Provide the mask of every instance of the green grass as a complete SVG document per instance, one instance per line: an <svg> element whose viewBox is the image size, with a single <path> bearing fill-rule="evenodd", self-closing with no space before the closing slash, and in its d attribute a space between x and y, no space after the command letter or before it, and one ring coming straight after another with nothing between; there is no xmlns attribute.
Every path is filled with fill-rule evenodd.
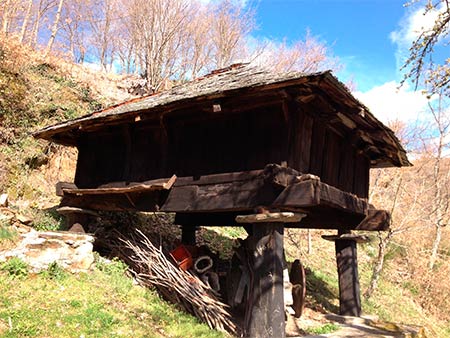
<svg viewBox="0 0 450 338"><path fill-rule="evenodd" d="M93 272L75 275L64 272L57 266L52 266L45 272L18 280L12 278L10 274L4 271L0 271L0 337L121 337L223 337L224 335L201 324L193 317L177 310L172 306L161 300L155 292L135 285L130 278L125 275L125 265L114 260L112 264L99 263Z"/></svg>
<svg viewBox="0 0 450 338"><path fill-rule="evenodd" d="M317 335L328 334L337 331L340 327L340 326L333 323L327 323L323 325L315 327L311 327L306 330L307 333Z"/></svg>
<svg viewBox="0 0 450 338"><path fill-rule="evenodd" d="M0 265L0 270L6 272L10 277L15 278L23 278L27 276L28 274L28 267L26 263L24 261L17 257L13 257L8 260Z"/></svg>
<svg viewBox="0 0 450 338"><path fill-rule="evenodd" d="M17 232L10 227L7 222L4 222L0 221L0 243L5 242L9 242L14 241L17 237L18 236ZM1 249L1 245L0 247Z"/></svg>
<svg viewBox="0 0 450 338"><path fill-rule="evenodd" d="M32 209L33 218L33 222L32 224L33 228L39 231L55 231L63 229L64 225L64 221L62 216L56 212L56 208L52 208L54 209L42 210L36 209Z"/></svg>
<svg viewBox="0 0 450 338"><path fill-rule="evenodd" d="M209 246L214 252L218 253L221 259L230 259L234 254L233 247L238 246L238 243L235 241L239 238L246 238L247 234L245 230L241 227L201 227L197 232L199 235L199 244L205 244Z"/></svg>

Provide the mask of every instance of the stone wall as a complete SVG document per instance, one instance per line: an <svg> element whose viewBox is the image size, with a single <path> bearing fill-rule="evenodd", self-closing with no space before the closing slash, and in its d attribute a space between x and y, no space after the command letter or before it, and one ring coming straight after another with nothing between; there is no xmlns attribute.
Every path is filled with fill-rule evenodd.
<svg viewBox="0 0 450 338"><path fill-rule="evenodd" d="M94 237L90 235L67 232L40 232L32 229L28 232L21 234L19 239L15 248L7 251L0 251L0 262L5 261L12 257L18 257L29 265L31 271L36 273L41 271L47 269L50 264L55 262L64 269L71 272L77 272L89 270L94 261L93 248Z"/></svg>

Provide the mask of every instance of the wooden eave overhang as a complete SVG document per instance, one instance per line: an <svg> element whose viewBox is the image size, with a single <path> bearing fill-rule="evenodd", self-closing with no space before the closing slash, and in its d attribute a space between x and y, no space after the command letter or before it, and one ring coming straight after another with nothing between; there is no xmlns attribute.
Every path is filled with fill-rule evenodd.
<svg viewBox="0 0 450 338"><path fill-rule="evenodd" d="M308 107L313 111L323 115L324 120L333 127L351 132L358 143L371 160L371 167L410 166L406 153L393 131L376 119L364 105L357 100L341 82L328 71L311 74L307 74L295 72L280 74L248 66L235 67L231 67L224 71L209 75L175 87L167 91L133 100L75 119L49 126L34 133L34 137L65 145L76 146L79 138L85 133L101 130L109 126L153 120L157 124L172 113L180 117L186 112L195 108L203 107L205 111L213 111L213 105L223 100L234 101L241 101L246 98L242 108L246 109L245 104L251 104L252 98L271 97L278 97L280 102L288 98Z"/></svg>

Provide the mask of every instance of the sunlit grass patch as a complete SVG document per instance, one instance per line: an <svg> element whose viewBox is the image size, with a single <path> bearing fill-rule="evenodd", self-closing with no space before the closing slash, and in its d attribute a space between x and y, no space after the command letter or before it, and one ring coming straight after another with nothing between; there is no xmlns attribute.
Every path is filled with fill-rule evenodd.
<svg viewBox="0 0 450 338"><path fill-rule="evenodd" d="M332 333L336 331L340 328L339 325L332 323L327 323L321 326L306 328L307 333L317 335L327 334Z"/></svg>
<svg viewBox="0 0 450 338"><path fill-rule="evenodd" d="M100 267L89 273L82 273L75 275L60 271L58 267L50 268L45 272L14 281L5 270L0 272L0 337L78 337L82 336L91 337L224 337L221 333L211 330L205 325L199 323L197 319L180 311L160 299L156 292L134 285L132 281L125 273L126 268L123 263L116 261L109 263L99 263Z"/></svg>

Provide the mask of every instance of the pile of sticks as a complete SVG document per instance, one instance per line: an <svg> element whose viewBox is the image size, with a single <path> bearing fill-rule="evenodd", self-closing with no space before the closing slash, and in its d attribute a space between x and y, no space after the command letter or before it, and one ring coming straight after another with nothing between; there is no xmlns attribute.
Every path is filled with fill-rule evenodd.
<svg viewBox="0 0 450 338"><path fill-rule="evenodd" d="M119 238L125 245L127 253L120 258L124 259L131 267L134 275L138 283L144 286L151 287L155 287L167 300L179 305L186 311L194 315L202 321L208 324L209 327L217 330L236 334L237 329L231 318L227 305L220 301L215 295L213 289L205 284L196 276L188 272L183 271L168 260L160 248L155 247L149 239L140 231L136 229L136 235L130 234L125 238Z"/></svg>

